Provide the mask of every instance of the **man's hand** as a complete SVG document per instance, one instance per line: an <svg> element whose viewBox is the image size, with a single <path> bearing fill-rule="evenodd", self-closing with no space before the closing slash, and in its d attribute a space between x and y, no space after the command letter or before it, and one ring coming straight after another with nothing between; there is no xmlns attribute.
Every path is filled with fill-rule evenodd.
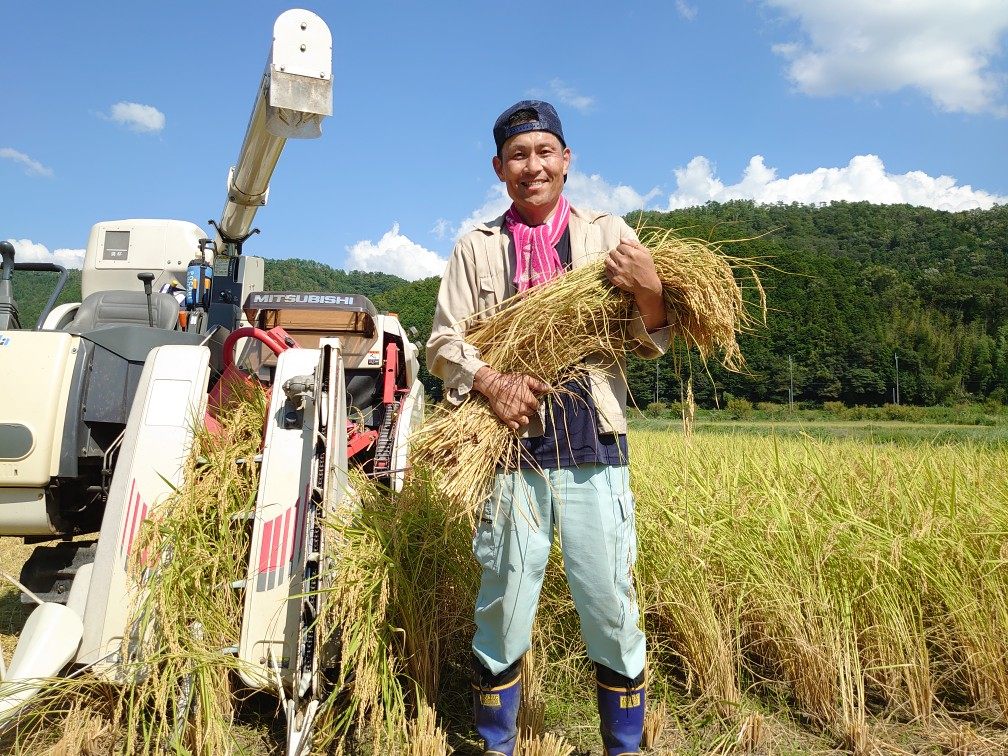
<svg viewBox="0 0 1008 756"><path fill-rule="evenodd" d="M641 244L633 240L623 239L615 250L610 252L605 261L605 270L608 280L615 286L634 295L641 317L647 330L654 331L667 325L662 285L657 273L651 253Z"/></svg>
<svg viewBox="0 0 1008 756"><path fill-rule="evenodd" d="M539 410L539 396L550 390L549 385L531 376L518 373L500 373L487 366L479 368L474 377L473 388L486 398L492 410L503 424L514 430L518 430L528 425L530 417Z"/></svg>

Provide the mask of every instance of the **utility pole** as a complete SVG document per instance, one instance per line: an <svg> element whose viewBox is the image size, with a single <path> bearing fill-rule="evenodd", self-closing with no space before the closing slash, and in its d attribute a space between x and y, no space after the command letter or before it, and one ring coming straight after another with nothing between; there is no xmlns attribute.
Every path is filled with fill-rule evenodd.
<svg viewBox="0 0 1008 756"><path fill-rule="evenodd" d="M895 369L895 404L900 405L899 379L898 354L894 351Z"/></svg>
<svg viewBox="0 0 1008 756"><path fill-rule="evenodd" d="M789 409L793 411L794 399L793 372L793 362L792 357L790 354L788 358L789 362Z"/></svg>

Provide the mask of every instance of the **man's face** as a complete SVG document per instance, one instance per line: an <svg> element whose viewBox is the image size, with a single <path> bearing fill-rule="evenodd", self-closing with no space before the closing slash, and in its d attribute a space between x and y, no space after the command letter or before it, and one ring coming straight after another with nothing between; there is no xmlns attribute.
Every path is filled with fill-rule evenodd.
<svg viewBox="0 0 1008 756"><path fill-rule="evenodd" d="M569 169L571 153L554 134L543 131L531 131L514 136L504 143L500 157L493 157L493 167L499 179L505 183L508 194L525 220L532 224L542 223L555 206L564 186L564 178Z"/></svg>

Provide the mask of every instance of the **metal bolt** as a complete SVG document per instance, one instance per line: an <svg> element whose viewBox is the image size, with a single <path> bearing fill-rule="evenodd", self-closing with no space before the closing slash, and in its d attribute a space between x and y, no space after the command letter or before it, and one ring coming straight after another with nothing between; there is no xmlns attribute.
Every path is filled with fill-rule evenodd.
<svg viewBox="0 0 1008 756"><path fill-rule="evenodd" d="M285 66L280 66L280 70L281 72L285 71Z"/></svg>
<svg viewBox="0 0 1008 756"><path fill-rule="evenodd" d="M300 49L302 52L306 51L306 46L305 44L301 44Z"/></svg>
<svg viewBox="0 0 1008 756"><path fill-rule="evenodd" d="M267 661L265 657L261 657L259 661L259 662L261 665L265 665L266 661Z"/></svg>
<svg viewBox="0 0 1008 756"><path fill-rule="evenodd" d="M305 30L307 28L307 24L306 22L302 22L300 26L301 30Z"/></svg>

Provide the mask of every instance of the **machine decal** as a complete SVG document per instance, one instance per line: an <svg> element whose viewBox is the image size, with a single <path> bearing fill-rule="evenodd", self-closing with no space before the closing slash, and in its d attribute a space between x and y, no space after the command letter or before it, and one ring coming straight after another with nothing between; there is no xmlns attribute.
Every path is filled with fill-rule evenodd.
<svg viewBox="0 0 1008 756"><path fill-rule="evenodd" d="M288 567L294 559L296 552L300 552L300 545L295 547L303 520L303 503L307 501L307 486L304 496L298 498L294 506L289 508L265 524L263 528L257 572L256 591L272 590L288 576Z"/></svg>
<svg viewBox="0 0 1008 756"><path fill-rule="evenodd" d="M135 478L131 483L128 511L125 521L129 524L123 531L120 543L120 556L127 557L138 533L140 525L144 520L148 511L148 505L141 497L140 493L136 488Z"/></svg>
<svg viewBox="0 0 1008 756"><path fill-rule="evenodd" d="M246 305L251 308L263 307L269 305L299 305L311 304L324 305L340 305L351 306L355 304L355 297L351 295L300 293L272 293L254 292L248 296Z"/></svg>
<svg viewBox="0 0 1008 756"><path fill-rule="evenodd" d="M0 335L0 346L6 346L10 344L10 338L6 336Z"/></svg>

